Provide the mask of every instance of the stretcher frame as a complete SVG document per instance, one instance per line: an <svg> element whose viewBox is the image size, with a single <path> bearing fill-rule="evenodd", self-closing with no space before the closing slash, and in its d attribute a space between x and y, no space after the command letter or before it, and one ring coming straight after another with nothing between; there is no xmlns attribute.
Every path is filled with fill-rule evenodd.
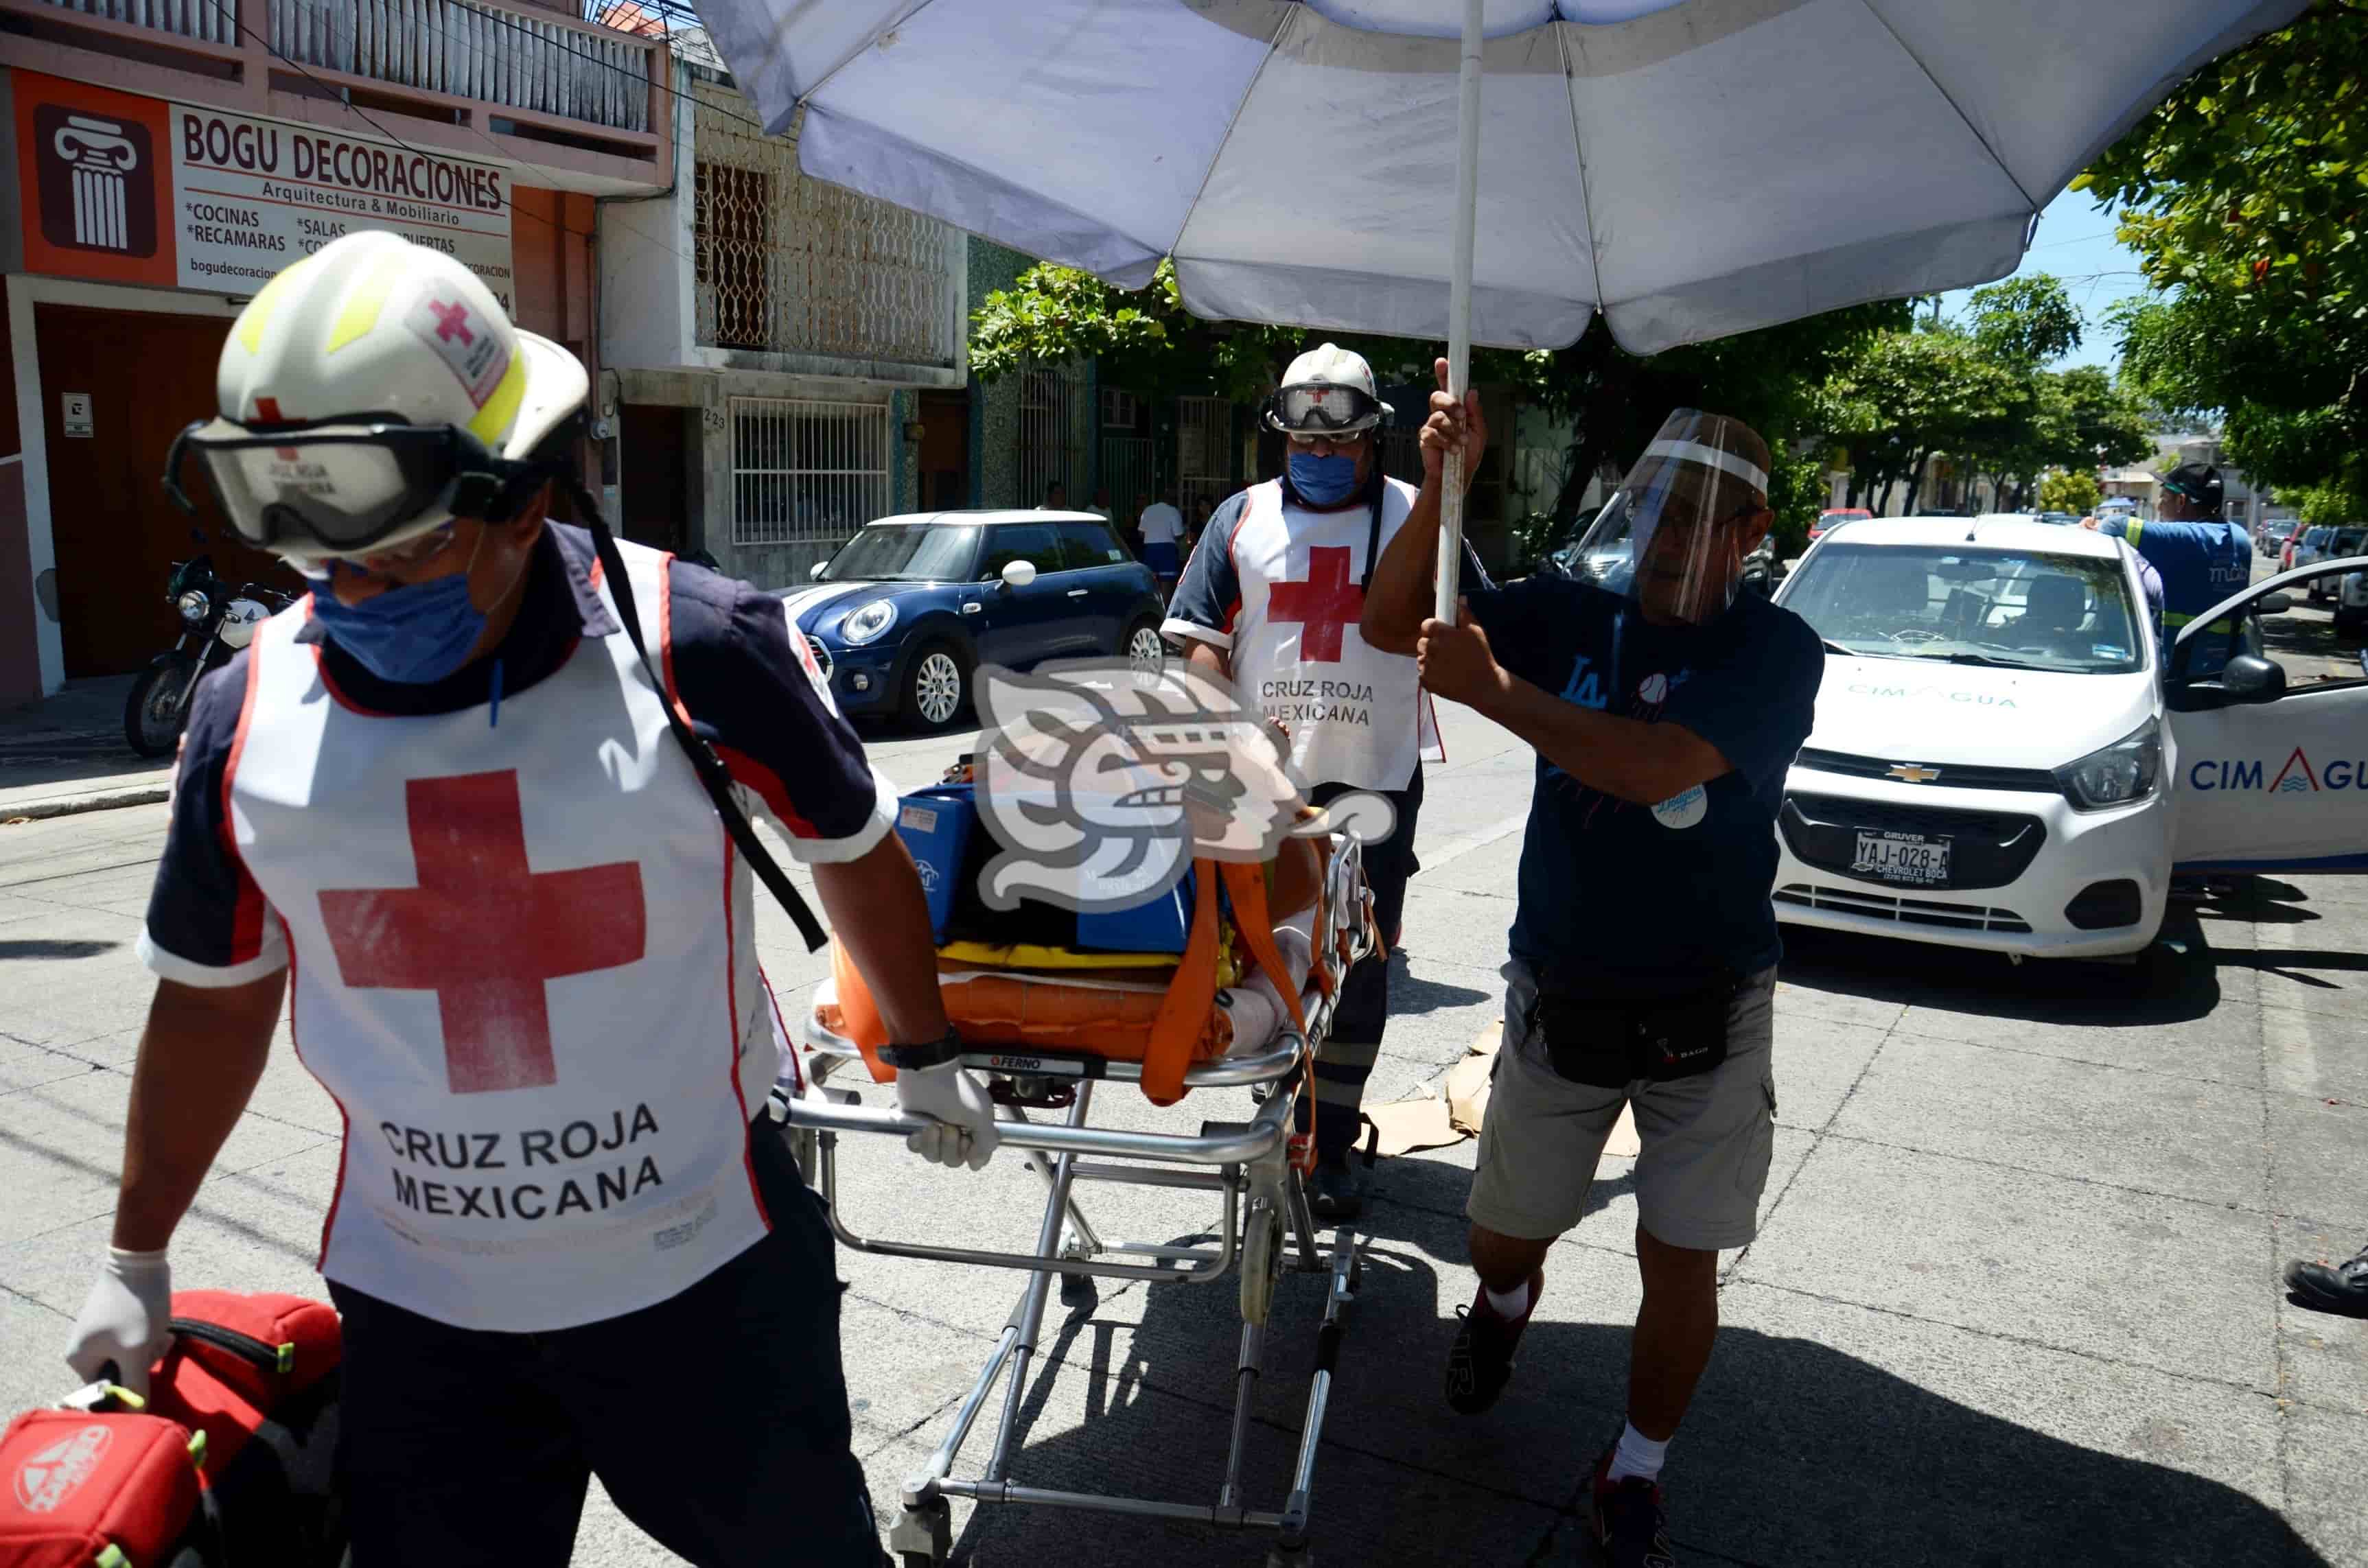
<svg viewBox="0 0 2368 1568"><path fill-rule="evenodd" d="M854 1092L827 1086L835 1072L860 1060L856 1046L808 1014L804 1025L812 1083L803 1094L775 1096L799 1160L841 1244L871 1254L1020 1270L1029 1277L990 1354L927 1464L905 1479L888 1544L900 1568L940 1568L952 1550L950 1498L1089 1510L1273 1532L1269 1568L1310 1568L1308 1533L1317 1454L1341 1341L1362 1273L1359 1233L1343 1224L1324 1250L1292 1152L1292 1117L1307 1083L1307 1062L1330 1027L1332 1000L1313 971L1302 994L1305 1037L1285 1017L1269 1049L1194 1065L1184 1075L1188 1089L1250 1089L1264 1096L1247 1121L1202 1121L1194 1134L1169 1134L1088 1125L1095 1090L1103 1082L1139 1083L1141 1063L1033 1048L979 1049L962 1055L965 1067L1031 1096L1049 1084L1076 1091L1060 1122L1032 1119L1020 1106L1002 1105L1002 1146L1019 1154L1048 1188L1033 1252L1017 1253L880 1240L857 1233L840 1213L835 1168L839 1137L849 1132L903 1138L926 1125L894 1109L863 1107ZM1066 1290L1090 1278L1208 1285L1239 1267L1240 1329L1228 1452L1216 1502L1208 1504L1029 1486L1011 1480L1013 1444L1053 1280ZM1311 1381L1289 1489L1279 1509L1247 1506L1241 1471L1275 1284L1283 1269L1328 1275ZM1215 1245L1103 1241L1078 1207L1076 1187L1089 1180L1217 1192L1223 1200ZM1317 948L1332 951L1340 977L1373 948L1358 845L1336 835L1323 908L1358 910L1342 953L1319 931ZM991 1454L980 1475L956 1477L953 1467L998 1381L1008 1371Z"/></svg>

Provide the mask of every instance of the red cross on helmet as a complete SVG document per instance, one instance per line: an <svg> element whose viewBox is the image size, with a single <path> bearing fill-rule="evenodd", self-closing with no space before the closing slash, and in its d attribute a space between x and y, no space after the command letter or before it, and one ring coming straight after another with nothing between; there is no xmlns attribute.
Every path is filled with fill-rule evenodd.
<svg viewBox="0 0 2368 1568"><path fill-rule="evenodd" d="M1394 413L1390 406L1379 400L1371 367L1361 356L1327 342L1295 358L1264 411L1267 424L1275 430L1300 436L1343 435L1372 428Z"/></svg>
<svg viewBox="0 0 2368 1568"><path fill-rule="evenodd" d="M389 550L461 516L507 518L549 478L589 392L584 367L556 343L515 328L487 286L457 259L381 230L350 233L278 273L245 307L227 335L216 372L219 417L184 429L167 459L166 489L187 506L178 480L183 458L192 449L232 525L245 540L302 564Z"/></svg>

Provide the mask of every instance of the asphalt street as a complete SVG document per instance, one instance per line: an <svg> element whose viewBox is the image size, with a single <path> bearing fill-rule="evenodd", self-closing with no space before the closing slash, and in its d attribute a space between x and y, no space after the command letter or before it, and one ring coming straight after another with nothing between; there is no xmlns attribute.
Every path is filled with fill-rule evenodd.
<svg viewBox="0 0 2368 1568"><path fill-rule="evenodd" d="M2032 965L1893 941L1795 935L1777 999L1778 1134L1759 1240L1724 1261L1721 1346L1665 1474L1682 1561L1764 1564L2368 1563L2368 1324L2316 1315L2284 1301L2277 1270L2289 1256L2347 1256L2368 1234L2368 881L2248 880L2234 897L2174 916L2184 949L2132 967ZM1396 1563L1577 1562L1581 1476L1622 1419L1626 1327L1637 1306L1629 1165L1607 1160L1585 1221L1554 1249L1515 1387L1485 1419L1449 1415L1437 1391L1456 1309L1474 1295L1460 1220L1473 1144L1381 1165L1364 1289L1346 1344L1314 1501L1319 1562ZM0 827L0 1411L53 1400L71 1384L58 1354L107 1239L129 1076L150 987L132 953L165 812L152 804ZM1053 1305L1010 1472L1019 1483L1215 1500L1237 1332L1230 1285L1106 1285L1094 1301ZM1433 1085L1494 1018L1531 759L1508 733L1448 708L1449 764L1431 776L1378 1100ZM845 1253L845 1347L860 1449L880 1503L928 1452L1009 1312L1019 1277ZM338 1172L339 1115L282 1045L174 1248L180 1284L314 1293L317 1231ZM1041 1187L1008 1153L978 1176L925 1168L892 1142L850 1140L841 1157L848 1221L864 1233L1024 1248L1034 1233ZM958 1553L974 1564L1256 1564L1261 1540L1124 1517L957 1506ZM1314 1350L1319 1280L1282 1282L1250 1440L1250 1502L1279 1504ZM1215 1216L1205 1194L1095 1187L1086 1209L1106 1237L1167 1242L1198 1234ZM596 1493L576 1561L618 1565L665 1561ZM774 985L793 1011L824 966L768 909L759 935ZM1164 1113L1119 1089L1104 1101L1119 1120L1175 1130L1246 1114L1238 1098L1205 1092ZM900 784L925 782L963 746L958 738L881 740L874 753ZM651 1442L699 1441L652 1413Z"/></svg>

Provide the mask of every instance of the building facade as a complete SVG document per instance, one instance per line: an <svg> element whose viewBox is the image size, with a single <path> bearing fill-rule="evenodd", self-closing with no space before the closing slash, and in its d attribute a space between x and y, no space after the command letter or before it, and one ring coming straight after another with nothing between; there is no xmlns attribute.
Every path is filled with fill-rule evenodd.
<svg viewBox="0 0 2368 1568"><path fill-rule="evenodd" d="M674 103L673 165L666 187L644 199L607 203L601 215L601 412L614 436L604 478L628 536L680 552L704 552L730 574L774 589L795 585L871 518L944 501L947 472L967 469L965 237L948 226L803 176L794 135L765 136L757 113L693 33L674 38L681 92Z"/></svg>
<svg viewBox="0 0 2368 1568"><path fill-rule="evenodd" d="M194 520L170 505L158 483L167 445L184 424L214 413L214 365L228 322L272 273L353 228L387 227L459 256L528 327L564 344L598 369L594 243L601 199L662 190L675 164L666 45L517 0L1 0L0 195L12 221L0 227L0 352L10 367L0 425L0 707L36 699L71 678L134 671L173 641L178 624L162 599L169 562L205 549L228 580L286 580L277 562L233 541L207 498Z"/></svg>

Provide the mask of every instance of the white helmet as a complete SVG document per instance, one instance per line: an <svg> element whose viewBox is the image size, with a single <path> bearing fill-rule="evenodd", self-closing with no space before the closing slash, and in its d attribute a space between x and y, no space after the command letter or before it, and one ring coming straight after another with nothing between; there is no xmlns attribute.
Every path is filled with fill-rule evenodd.
<svg viewBox="0 0 2368 1568"><path fill-rule="evenodd" d="M194 446L233 526L249 541L300 562L385 550L436 528L456 515L508 517L552 472L542 445L588 399L588 379L580 362L555 343L514 327L483 281L453 257L383 231L352 233L278 273L240 313L224 344L216 373L220 419L186 429L168 461L167 487L173 491L184 443Z"/></svg>
<svg viewBox="0 0 2368 1568"><path fill-rule="evenodd" d="M1288 369L1280 388L1269 401L1265 417L1270 428L1308 437L1352 433L1375 426L1394 413L1391 407L1379 399L1372 371L1362 356L1327 342L1297 357Z"/></svg>

